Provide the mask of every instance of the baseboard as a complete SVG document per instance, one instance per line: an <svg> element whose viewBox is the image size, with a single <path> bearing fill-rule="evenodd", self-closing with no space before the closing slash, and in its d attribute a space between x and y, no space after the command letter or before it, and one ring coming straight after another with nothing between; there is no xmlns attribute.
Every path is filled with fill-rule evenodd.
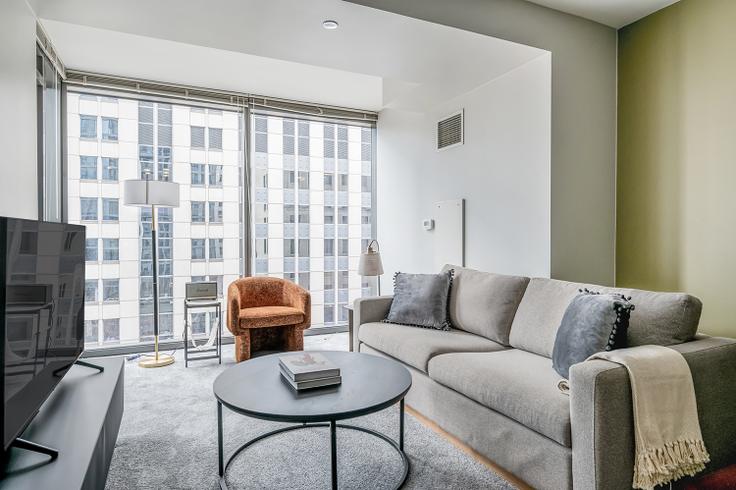
<svg viewBox="0 0 736 490"><path fill-rule="evenodd" d="M466 444L456 437L446 431L434 422L411 407L406 405L406 412L410 414L421 423L439 435L443 437L456 447L470 456L474 459L518 488L522 490L533 490L533 488L511 473L501 467Z"/></svg>

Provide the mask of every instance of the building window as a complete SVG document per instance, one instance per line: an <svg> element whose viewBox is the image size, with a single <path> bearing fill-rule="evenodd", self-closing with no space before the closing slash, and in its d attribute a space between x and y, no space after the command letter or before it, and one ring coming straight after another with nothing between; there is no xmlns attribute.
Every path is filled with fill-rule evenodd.
<svg viewBox="0 0 736 490"><path fill-rule="evenodd" d="M98 218L98 198L91 198L81 197L80 200L80 212L82 221L96 221Z"/></svg>
<svg viewBox="0 0 736 490"><path fill-rule="evenodd" d="M299 239L298 242L298 249L299 257L306 258L310 257L310 240L308 239Z"/></svg>
<svg viewBox="0 0 736 490"><path fill-rule="evenodd" d="M118 141L118 118L101 117L102 127L102 139L106 141Z"/></svg>
<svg viewBox="0 0 736 490"><path fill-rule="evenodd" d="M209 202L209 221L212 223L223 223L223 202Z"/></svg>
<svg viewBox="0 0 736 490"><path fill-rule="evenodd" d="M325 174L324 177L324 190L327 191L334 191L334 175L330 174Z"/></svg>
<svg viewBox="0 0 736 490"><path fill-rule="evenodd" d="M338 274L338 288L341 289L345 289L349 288L349 275L348 271L339 271Z"/></svg>
<svg viewBox="0 0 736 490"><path fill-rule="evenodd" d="M324 224L334 224L335 222L335 207L333 206L325 206L324 209Z"/></svg>
<svg viewBox="0 0 736 490"><path fill-rule="evenodd" d="M299 208L299 223L309 223L310 221L310 209L308 205L300 205Z"/></svg>
<svg viewBox="0 0 736 490"><path fill-rule="evenodd" d="M139 147L140 179L154 178L154 153L153 146L140 144ZM149 125L143 124L139 124L140 128L146 127Z"/></svg>
<svg viewBox="0 0 736 490"><path fill-rule="evenodd" d="M205 260L205 239L191 239L191 256L192 260Z"/></svg>
<svg viewBox="0 0 736 490"><path fill-rule="evenodd" d="M348 192L349 178L347 174L337 174L338 182L338 191L344 192Z"/></svg>
<svg viewBox="0 0 736 490"><path fill-rule="evenodd" d="M197 335L206 333L207 319L207 313L200 312L198 313L191 313L191 326L192 334Z"/></svg>
<svg viewBox="0 0 736 490"><path fill-rule="evenodd" d="M211 149L222 150L222 128L209 128L209 148Z"/></svg>
<svg viewBox="0 0 736 490"><path fill-rule="evenodd" d="M371 209L366 207L362 207L361 210L361 224L370 224L371 222L371 215L372 217Z"/></svg>
<svg viewBox="0 0 736 490"><path fill-rule="evenodd" d="M294 223L296 222L296 218L295 205L284 205L284 223Z"/></svg>
<svg viewBox="0 0 736 490"><path fill-rule="evenodd" d="M264 203L256 203L253 205L254 209L254 219L256 224L268 224L268 205Z"/></svg>
<svg viewBox="0 0 736 490"><path fill-rule="evenodd" d="M334 306L332 305L325 305L324 308L324 323L326 324L330 324L334 323Z"/></svg>
<svg viewBox="0 0 736 490"><path fill-rule="evenodd" d="M205 127L192 126L190 127L191 143L191 148L203 149L205 146Z"/></svg>
<svg viewBox="0 0 736 490"><path fill-rule="evenodd" d="M118 199L114 198L103 198L102 201L103 221L118 221L119 217L119 204Z"/></svg>
<svg viewBox="0 0 736 490"><path fill-rule="evenodd" d="M94 238L90 239L86 239L85 244L85 257L86 261L94 262L98 260L98 239Z"/></svg>
<svg viewBox="0 0 736 490"><path fill-rule="evenodd" d="M298 284L305 289L309 290L310 288L310 273L308 272L300 272L298 275Z"/></svg>
<svg viewBox="0 0 736 490"><path fill-rule="evenodd" d="M94 280L85 280L85 302L94 303L98 301L98 282L95 278Z"/></svg>
<svg viewBox="0 0 736 490"><path fill-rule="evenodd" d="M191 221L194 223L205 223L205 202L201 201L191 201Z"/></svg>
<svg viewBox="0 0 736 490"><path fill-rule="evenodd" d="M196 186L205 186L205 166L202 164L191 164L191 185Z"/></svg>
<svg viewBox="0 0 736 490"><path fill-rule="evenodd" d="M349 254L349 240L347 239L338 239L338 255L341 256L348 256Z"/></svg>
<svg viewBox="0 0 736 490"><path fill-rule="evenodd" d="M295 239L283 239L283 247L284 257L288 258L295 257L296 253L295 246L296 248Z"/></svg>
<svg viewBox="0 0 736 490"><path fill-rule="evenodd" d="M98 341L99 333L98 320L85 320L84 323L85 339L85 343L97 343Z"/></svg>
<svg viewBox="0 0 736 490"><path fill-rule="evenodd" d="M222 169L222 165L208 165L209 177L209 186L221 187L223 180Z"/></svg>
<svg viewBox="0 0 736 490"><path fill-rule="evenodd" d="M364 192L370 193L371 191L371 177L369 176L362 176L361 179L361 191Z"/></svg>
<svg viewBox="0 0 736 490"><path fill-rule="evenodd" d="M295 187L295 171L285 170L283 173L283 188L286 189L294 189Z"/></svg>
<svg viewBox="0 0 736 490"><path fill-rule="evenodd" d="M338 223L341 224L348 224L349 222L349 218L348 207L346 206L339 206L338 209Z"/></svg>
<svg viewBox="0 0 736 490"><path fill-rule="evenodd" d="M119 239L103 239L103 261L119 261Z"/></svg>
<svg viewBox="0 0 736 490"><path fill-rule="evenodd" d="M103 302L118 302L120 298L119 295L119 279L103 279Z"/></svg>
<svg viewBox="0 0 736 490"><path fill-rule="evenodd" d="M83 180L97 180L97 156L80 156L80 178Z"/></svg>
<svg viewBox="0 0 736 490"><path fill-rule="evenodd" d="M331 272L325 272L324 275L324 290L334 290L335 288L335 276L334 272L329 271Z"/></svg>
<svg viewBox="0 0 736 490"><path fill-rule="evenodd" d="M171 163L171 147L158 147L158 179L164 181L170 181L173 179L173 175Z"/></svg>
<svg viewBox="0 0 736 490"><path fill-rule="evenodd" d="M80 115L80 138L95 139L97 138L97 116L92 116Z"/></svg>
<svg viewBox="0 0 736 490"><path fill-rule="evenodd" d="M118 181L118 158L102 157L102 179L106 181Z"/></svg>
<svg viewBox="0 0 736 490"><path fill-rule="evenodd" d="M324 239L324 256L326 257L330 257L335 255L335 240L333 239Z"/></svg>
<svg viewBox="0 0 736 490"><path fill-rule="evenodd" d="M223 257L223 238L209 238L209 260L221 260Z"/></svg>
<svg viewBox="0 0 736 490"><path fill-rule="evenodd" d="M120 319L103 319L103 342L108 343L112 343L119 342L120 338Z"/></svg>
<svg viewBox="0 0 736 490"><path fill-rule="evenodd" d="M299 171L298 174L298 188L301 190L309 190L309 172L307 171Z"/></svg>

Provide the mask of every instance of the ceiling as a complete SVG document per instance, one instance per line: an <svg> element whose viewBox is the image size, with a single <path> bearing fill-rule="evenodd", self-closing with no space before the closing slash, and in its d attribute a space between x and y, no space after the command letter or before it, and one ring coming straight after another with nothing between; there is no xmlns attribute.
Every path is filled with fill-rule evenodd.
<svg viewBox="0 0 736 490"><path fill-rule="evenodd" d="M337 0L156 0L33 0L36 12L65 64L73 68L119 75L248 92L364 109L379 110L386 107L398 107L418 110L469 91L545 53L539 49ZM331 32L320 27L324 19L336 19L340 28Z"/></svg>
<svg viewBox="0 0 736 490"><path fill-rule="evenodd" d="M534 3L592 20L617 29L627 25L652 13L677 2L679 0L528 0Z"/></svg>

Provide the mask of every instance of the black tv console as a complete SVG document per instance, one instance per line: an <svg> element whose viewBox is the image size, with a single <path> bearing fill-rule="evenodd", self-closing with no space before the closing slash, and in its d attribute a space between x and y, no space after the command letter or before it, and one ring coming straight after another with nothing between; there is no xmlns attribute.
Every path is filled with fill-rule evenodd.
<svg viewBox="0 0 736 490"><path fill-rule="evenodd" d="M105 369L99 372L83 365L76 365L72 367L42 406L38 413L20 437L21 439L58 450L58 457L50 459L48 455L13 447L9 451L0 483L0 489L62 488L67 489L104 489L108 470L117 438L123 412L124 362L122 358L94 359L94 364Z"/></svg>

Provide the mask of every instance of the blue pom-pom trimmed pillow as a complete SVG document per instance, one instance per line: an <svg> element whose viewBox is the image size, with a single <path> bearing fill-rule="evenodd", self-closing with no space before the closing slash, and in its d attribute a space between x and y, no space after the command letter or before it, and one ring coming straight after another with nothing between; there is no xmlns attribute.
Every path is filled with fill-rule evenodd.
<svg viewBox="0 0 736 490"><path fill-rule="evenodd" d="M630 314L634 307L630 302L631 298L621 294L611 293L602 294L585 289L570 302L564 314L556 336L552 355L553 369L565 379L569 379L569 370L572 365L583 361L595 353L626 347Z"/></svg>
<svg viewBox="0 0 736 490"><path fill-rule="evenodd" d="M449 299L454 273L454 269L437 274L418 274L396 273L394 277L394 297L387 317L383 322L443 330L451 330L451 324L449 318Z"/></svg>

